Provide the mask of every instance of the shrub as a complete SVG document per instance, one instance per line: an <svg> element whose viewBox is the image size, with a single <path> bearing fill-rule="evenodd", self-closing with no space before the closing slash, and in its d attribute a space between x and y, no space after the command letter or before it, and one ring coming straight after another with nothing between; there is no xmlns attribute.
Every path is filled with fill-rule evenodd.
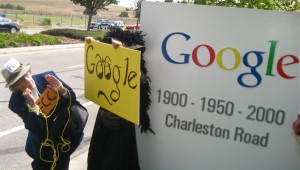
<svg viewBox="0 0 300 170"><path fill-rule="evenodd" d="M0 4L0 8L5 9L13 9L20 10L24 10L26 9L22 6L18 5L16 6L12 4L8 3L6 4Z"/></svg>
<svg viewBox="0 0 300 170"><path fill-rule="evenodd" d="M79 39L83 41L85 37L93 37L97 40L101 41L105 34L108 30L86 31L86 30L64 29L53 29L49 30L43 31L39 34L35 34L31 35L24 33L16 33L12 34L6 33L0 33L0 48L17 47L35 46L50 45L62 44L62 42L55 36L63 36L75 39Z"/></svg>
<svg viewBox="0 0 300 170"><path fill-rule="evenodd" d="M41 25L46 26L50 26L51 24L51 19L49 18L44 18L41 23Z"/></svg>
<svg viewBox="0 0 300 170"><path fill-rule="evenodd" d="M6 33L0 33L0 48L15 47L37 46L45 45L62 44L62 43L57 37L46 35L39 34L35 34L31 35L23 33L16 33L12 34Z"/></svg>
<svg viewBox="0 0 300 170"><path fill-rule="evenodd" d="M0 36L0 48L6 48L7 46L7 41L5 41L4 37Z"/></svg>
<svg viewBox="0 0 300 170"><path fill-rule="evenodd" d="M124 11L126 12L120 12L122 13L118 16L123 17L129 17L128 12Z"/></svg>
<svg viewBox="0 0 300 170"><path fill-rule="evenodd" d="M7 3L9 4L4 5L4 8L7 9L14 9L14 5Z"/></svg>
<svg viewBox="0 0 300 170"><path fill-rule="evenodd" d="M107 30L89 31L84 30L66 29L52 29L50 30L42 31L41 34L51 35L54 36L63 36L71 38L76 39L84 40L85 37L92 37L99 41L102 40L103 37L107 31Z"/></svg>
<svg viewBox="0 0 300 170"><path fill-rule="evenodd" d="M20 46L18 45L20 44L14 41L10 41L8 44L8 46L16 47Z"/></svg>
<svg viewBox="0 0 300 170"><path fill-rule="evenodd" d="M25 10L25 7L18 5L16 7L17 10Z"/></svg>

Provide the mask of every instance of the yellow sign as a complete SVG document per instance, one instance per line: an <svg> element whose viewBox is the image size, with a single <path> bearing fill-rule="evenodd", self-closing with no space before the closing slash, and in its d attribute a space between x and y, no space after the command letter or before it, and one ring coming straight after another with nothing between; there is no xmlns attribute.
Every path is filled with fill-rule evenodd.
<svg viewBox="0 0 300 170"><path fill-rule="evenodd" d="M92 42L88 44L85 44L84 65L84 75L85 97L89 100L129 121L139 125L139 113L140 91L140 58L141 54L140 51L130 49L121 47L115 49L112 45L99 42Z"/></svg>

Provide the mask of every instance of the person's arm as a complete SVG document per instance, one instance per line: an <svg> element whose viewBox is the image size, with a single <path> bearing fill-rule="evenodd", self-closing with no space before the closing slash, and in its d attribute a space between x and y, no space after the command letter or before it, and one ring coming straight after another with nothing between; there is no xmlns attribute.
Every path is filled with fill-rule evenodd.
<svg viewBox="0 0 300 170"><path fill-rule="evenodd" d="M50 87L54 89L54 90L59 92L60 95L62 95L66 96L67 90L62 83L58 78L58 77L55 76L51 74L46 74L45 76L45 80L49 83Z"/></svg>
<svg viewBox="0 0 300 170"><path fill-rule="evenodd" d="M298 116L297 120L294 121L292 127L293 130L295 134L300 135L300 114L298 114Z"/></svg>
<svg viewBox="0 0 300 170"><path fill-rule="evenodd" d="M27 88L22 92L22 96L23 96L27 99L29 106L29 107L33 109L37 107L37 104L35 103L35 99L32 94L32 90L31 90L28 88Z"/></svg>
<svg viewBox="0 0 300 170"><path fill-rule="evenodd" d="M58 91L61 97L59 104L61 106L69 106L70 102L70 98L71 100L71 105L73 105L76 101L76 97L75 93L72 88L68 85L53 72L48 72L50 73L45 74L45 79L49 84L51 88Z"/></svg>
<svg viewBox="0 0 300 170"><path fill-rule="evenodd" d="M44 123L43 117L39 114L34 113L36 112L30 112L28 108L28 103L25 97L23 96L21 91L17 92L13 92L9 101L9 109L15 113L20 117L21 117L24 123L25 128L37 134L41 135L43 131L42 132L43 126L43 121Z"/></svg>

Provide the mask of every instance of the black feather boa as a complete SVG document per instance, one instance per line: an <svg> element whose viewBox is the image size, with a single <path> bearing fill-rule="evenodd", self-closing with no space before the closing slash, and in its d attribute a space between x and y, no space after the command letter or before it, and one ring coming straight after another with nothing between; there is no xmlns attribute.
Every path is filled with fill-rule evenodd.
<svg viewBox="0 0 300 170"><path fill-rule="evenodd" d="M150 127L150 119L148 113L148 111L151 105L151 101L150 97L151 93L150 83L151 81L149 77L147 75L148 71L146 67L146 63L144 59L144 55L145 48L142 49L144 50L140 50L142 54L141 55L141 73L140 98L140 123L141 133L146 133L149 131L154 134L154 132ZM123 46L128 47L135 45L140 45L145 46L145 41L143 40L144 34L142 34L142 31L123 30L119 28L111 28L109 32L107 32L102 41L102 42L111 43L111 38L117 39L123 43Z"/></svg>

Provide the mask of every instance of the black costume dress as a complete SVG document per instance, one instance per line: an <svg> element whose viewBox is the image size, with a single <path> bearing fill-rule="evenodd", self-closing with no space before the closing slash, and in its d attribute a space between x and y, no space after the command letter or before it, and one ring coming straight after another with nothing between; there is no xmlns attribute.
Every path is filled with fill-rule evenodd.
<svg viewBox="0 0 300 170"><path fill-rule="evenodd" d="M139 164L135 128L134 124L100 107L99 109L94 128L90 145L88 157L88 170L139 170L140 168ZM132 31L126 30L124 31L118 28L112 28L106 35L102 41L106 43L111 43L111 38L119 40L127 47L131 48L131 47L141 51L142 55L141 59L140 98L140 123L141 133L149 131L154 134L153 130L150 127L150 120L147 112L151 104L150 95L150 88L149 84L150 80L147 76L147 70L145 66L145 62L143 58L143 54L145 50L143 36L141 31ZM135 48L135 45L141 45L142 47Z"/></svg>

